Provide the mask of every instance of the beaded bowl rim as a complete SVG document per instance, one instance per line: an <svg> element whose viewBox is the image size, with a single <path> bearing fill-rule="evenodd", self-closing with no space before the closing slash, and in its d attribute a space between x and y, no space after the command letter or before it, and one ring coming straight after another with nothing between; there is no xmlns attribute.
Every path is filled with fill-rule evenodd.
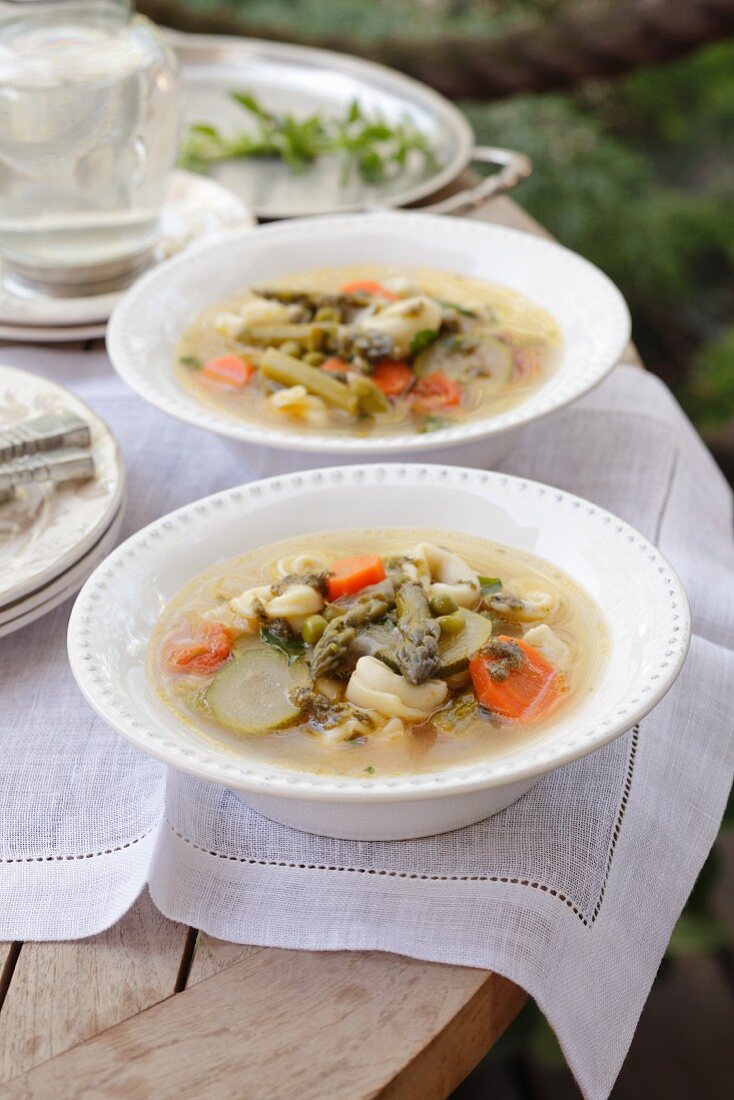
<svg viewBox="0 0 734 1100"><path fill-rule="evenodd" d="M462 218L409 212L383 211L357 215L343 214L306 218L222 233L155 267L128 290L114 309L107 330L107 350L116 373L144 400L187 424L242 442L284 450L335 456L361 456L366 460L427 452L497 436L530 423L573 402L598 385L620 359L632 335L628 306L616 285L594 264L554 241L508 227ZM236 264L238 253L262 244L312 240L317 246L320 233L334 231L344 236L367 225L397 233L418 230L430 240L446 240L473 256L479 251L503 249L526 254L528 265L546 264L556 280L572 279L583 296L585 312L594 319L589 331L594 343L564 379L557 372L516 406L504 412L424 434L413 433L368 437L332 436L286 428L276 429L230 417L200 402L177 383L173 393L159 383L160 371L172 371L172 364L161 365L157 358L149 359L140 339L140 303L175 283L178 275L212 257L221 265ZM137 338L137 350L130 345Z"/></svg>
<svg viewBox="0 0 734 1100"><path fill-rule="evenodd" d="M104 721L141 750L181 770L235 789L317 801L383 802L440 797L506 785L542 775L588 754L635 726L666 694L683 666L690 642L690 617L686 592L669 562L647 539L618 517L577 496L534 481L503 474L458 467L418 464L378 464L361 466L330 467L251 482L196 501L161 518L127 539L97 568L78 595L68 626L68 651L72 672L87 700ZM182 745L168 732L154 728L133 713L134 703L117 687L99 656L99 640L105 638L104 612L106 593L127 567L144 572L146 556L157 559L161 549L170 546L173 555L183 528L189 537L195 524L205 524L214 513L220 521L230 509L240 518L268 494L285 503L306 486L374 483L407 486L415 483L469 487L489 500L506 504L514 495L531 494L559 508L577 526L638 548L640 566L649 578L646 588L667 604L667 621L652 622L658 651L652 672L634 684L612 714L601 713L583 734L563 737L561 720L554 728L554 741L528 747L518 759L497 763L487 761L416 775L366 779L286 771L276 766L240 760L231 752L210 750L203 738L197 749ZM167 720L171 730L183 724L171 713Z"/></svg>

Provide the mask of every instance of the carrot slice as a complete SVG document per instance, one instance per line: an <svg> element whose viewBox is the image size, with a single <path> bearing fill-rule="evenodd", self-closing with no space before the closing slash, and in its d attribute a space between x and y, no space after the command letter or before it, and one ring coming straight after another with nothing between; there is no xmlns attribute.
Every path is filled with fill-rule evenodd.
<svg viewBox="0 0 734 1100"><path fill-rule="evenodd" d="M541 717L554 703L560 691L558 671L535 649L521 640L499 635L471 658L469 669L476 696L481 705L503 718L518 721L530 721Z"/></svg>
<svg viewBox="0 0 734 1100"><path fill-rule="evenodd" d="M413 370L405 363L392 360L381 360L375 369L372 380L386 396L399 396L407 392L414 380Z"/></svg>
<svg viewBox="0 0 734 1100"><path fill-rule="evenodd" d="M170 644L165 653L165 662L170 671L198 673L209 673L218 668L229 656L233 641L233 633L221 623L202 622L187 639Z"/></svg>
<svg viewBox="0 0 734 1100"><path fill-rule="evenodd" d="M378 583L384 579L386 574L382 560L379 556L365 554L337 561L331 567L328 582L328 598L331 602L342 596L353 594L365 587L372 584Z"/></svg>
<svg viewBox="0 0 734 1100"><path fill-rule="evenodd" d="M340 289L341 293L347 294L361 292L374 296L383 298L392 301L398 300L399 296L386 288L381 284L374 280L365 279L352 282L343 285Z"/></svg>
<svg viewBox="0 0 734 1100"><path fill-rule="evenodd" d="M235 355L226 355L209 360L202 369L203 375L210 380L236 388L245 386L255 371L255 366Z"/></svg>
<svg viewBox="0 0 734 1100"><path fill-rule="evenodd" d="M454 379L441 372L436 371L426 375L417 384L411 394L411 398L415 411L423 413L435 411L446 407L459 405L462 392L458 382Z"/></svg>
<svg viewBox="0 0 734 1100"><path fill-rule="evenodd" d="M350 364L346 361L338 357L332 357L325 360L321 365L320 369L329 373L346 373L350 368Z"/></svg>

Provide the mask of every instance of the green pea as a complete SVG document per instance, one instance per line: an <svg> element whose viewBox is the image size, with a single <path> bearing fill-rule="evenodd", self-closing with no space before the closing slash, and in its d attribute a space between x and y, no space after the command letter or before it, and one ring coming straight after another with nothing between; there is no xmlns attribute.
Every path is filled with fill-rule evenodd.
<svg viewBox="0 0 734 1100"><path fill-rule="evenodd" d="M319 322L340 322L341 318L341 313L338 308L330 307L320 307L316 312L314 316L314 321Z"/></svg>
<svg viewBox="0 0 734 1100"><path fill-rule="evenodd" d="M315 351L308 351L303 357L303 361L312 366L319 367L326 361L326 357L323 353Z"/></svg>
<svg viewBox="0 0 734 1100"><path fill-rule="evenodd" d="M442 635L446 634L451 635L457 634L463 630L465 625L465 620L462 614L457 611L453 613L440 616L437 620L440 626Z"/></svg>
<svg viewBox="0 0 734 1100"><path fill-rule="evenodd" d="M458 607L455 601L447 594L439 594L431 597L429 602L430 610L434 616L446 616L451 615L457 611Z"/></svg>
<svg viewBox="0 0 734 1100"><path fill-rule="evenodd" d="M316 614L308 617L301 626L301 635L304 642L309 645L315 645L322 636L327 626L327 621L321 614Z"/></svg>
<svg viewBox="0 0 734 1100"><path fill-rule="evenodd" d="M280 350L283 354L289 355L296 358L300 358L303 352L301 345L296 340L287 340L281 345Z"/></svg>

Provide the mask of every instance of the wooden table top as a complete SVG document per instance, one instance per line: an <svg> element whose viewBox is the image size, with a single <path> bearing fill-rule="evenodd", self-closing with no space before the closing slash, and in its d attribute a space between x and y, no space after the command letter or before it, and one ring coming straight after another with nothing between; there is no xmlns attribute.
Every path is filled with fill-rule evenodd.
<svg viewBox="0 0 734 1100"><path fill-rule="evenodd" d="M527 995L507 979L488 971L430 963L377 952L307 952L229 944L162 917L145 893L120 922L102 934L77 942L0 944L0 1097L45 1100L97 1100L106 1099L278 1100L296 1096L301 1100L366 1100L372 1098L444 1100L494 1044L526 1002ZM511 199L497 196L471 216L546 236L545 231ZM625 361L637 360L630 347Z"/></svg>

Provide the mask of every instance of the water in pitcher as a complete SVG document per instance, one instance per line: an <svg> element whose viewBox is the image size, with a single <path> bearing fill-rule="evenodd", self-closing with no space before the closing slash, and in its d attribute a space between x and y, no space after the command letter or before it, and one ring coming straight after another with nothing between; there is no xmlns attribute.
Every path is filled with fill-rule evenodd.
<svg viewBox="0 0 734 1100"><path fill-rule="evenodd" d="M176 72L172 54L150 21L131 14L126 0L6 0L0 3L0 250L7 268L31 280L73 279L73 272L123 263L145 253L154 238L168 175L175 158L178 133Z"/></svg>

